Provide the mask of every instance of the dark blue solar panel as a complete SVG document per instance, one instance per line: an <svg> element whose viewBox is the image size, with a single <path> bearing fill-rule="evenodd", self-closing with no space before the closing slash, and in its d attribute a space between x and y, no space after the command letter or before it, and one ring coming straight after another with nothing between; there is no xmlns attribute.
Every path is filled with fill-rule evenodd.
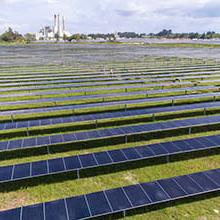
<svg viewBox="0 0 220 220"><path fill-rule="evenodd" d="M94 158L93 154L90 154L86 155L80 155L79 157L82 164L83 168L89 167L93 167L93 166L97 165L97 164Z"/></svg>
<svg viewBox="0 0 220 220"><path fill-rule="evenodd" d="M97 137L99 137L106 136L104 137L112 136L112 133L108 130L97 130L99 136Z"/></svg>
<svg viewBox="0 0 220 220"><path fill-rule="evenodd" d="M90 215L88 207L84 196L77 196L79 197L70 198L66 199L68 212L69 214L69 220L76 220L85 218L90 217Z"/></svg>
<svg viewBox="0 0 220 220"><path fill-rule="evenodd" d="M63 141L62 136L60 135L53 135L55 136L50 136L51 145L52 144L56 144L64 142Z"/></svg>
<svg viewBox="0 0 220 220"><path fill-rule="evenodd" d="M29 126L34 127L35 126L39 126L40 125L40 121L38 120L31 120L33 121L29 121Z"/></svg>
<svg viewBox="0 0 220 220"><path fill-rule="evenodd" d="M40 146L46 146L50 144L49 137L45 136L41 136L43 137L37 137L37 145Z"/></svg>
<svg viewBox="0 0 220 220"><path fill-rule="evenodd" d="M71 134L64 134L63 136L64 142L70 142L74 140L73 135Z"/></svg>
<svg viewBox="0 0 220 220"><path fill-rule="evenodd" d="M59 200L57 201L45 203L45 214L46 220L68 220L65 206L64 200Z"/></svg>
<svg viewBox="0 0 220 220"><path fill-rule="evenodd" d="M180 149L172 142L167 142L165 143L161 143L161 144L166 150L166 152L167 150L170 154L179 152L182 150Z"/></svg>
<svg viewBox="0 0 220 220"><path fill-rule="evenodd" d="M47 161L40 161L38 162L33 162L32 165L32 175L35 176L43 175L48 174L48 170Z"/></svg>
<svg viewBox="0 0 220 220"><path fill-rule="evenodd" d="M203 190L207 191L212 190L218 187L217 186L214 182L213 182L207 177L202 173L196 173L198 174L189 175L189 177L191 177Z"/></svg>
<svg viewBox="0 0 220 220"><path fill-rule="evenodd" d="M150 149L148 146L143 146L141 147L137 147L135 148L139 154L143 156L144 157L148 158L149 157L153 157L154 155L154 154Z"/></svg>
<svg viewBox="0 0 220 220"><path fill-rule="evenodd" d="M155 155L165 155L169 153L164 149L162 145L158 144L153 144L148 146L151 150L153 152L154 152Z"/></svg>
<svg viewBox="0 0 220 220"><path fill-rule="evenodd" d="M22 140L12 140L10 141L9 142L8 149L14 149L21 148L22 142Z"/></svg>
<svg viewBox="0 0 220 220"><path fill-rule="evenodd" d="M136 148L126 148L128 149L123 149L121 150L129 160L133 160L141 158L141 157L137 152L135 149Z"/></svg>
<svg viewBox="0 0 220 220"><path fill-rule="evenodd" d="M87 132L79 132L74 134L77 140L84 140L88 139L86 133Z"/></svg>
<svg viewBox="0 0 220 220"><path fill-rule="evenodd" d="M54 124L62 123L62 120L59 118L55 118L51 120L53 125Z"/></svg>
<svg viewBox="0 0 220 220"><path fill-rule="evenodd" d="M0 130L4 130L4 127L7 126L6 124L0 124ZM14 128L16 125L13 125ZM9 124L12 124L12 123L9 123ZM13 123L13 124L15 124ZM7 123L8 124L8 123Z"/></svg>
<svg viewBox="0 0 220 220"><path fill-rule="evenodd" d="M56 159L48 160L49 168L49 172L52 173L63 171L65 170L64 164L62 159L58 158L60 159Z"/></svg>
<svg viewBox="0 0 220 220"><path fill-rule="evenodd" d="M9 166L5 167L0 167L0 182L10 180L12 175L13 166Z"/></svg>
<svg viewBox="0 0 220 220"><path fill-rule="evenodd" d="M199 149L204 148L204 145L200 142L195 139L190 139L185 141L194 149Z"/></svg>
<svg viewBox="0 0 220 220"><path fill-rule="evenodd" d="M42 126L46 125L50 125L51 124L51 120L49 119L43 119L41 120L40 121L40 125Z"/></svg>
<svg viewBox="0 0 220 220"><path fill-rule="evenodd" d="M65 117L67 118L62 118L62 123L69 123L73 122L73 117Z"/></svg>
<svg viewBox="0 0 220 220"><path fill-rule="evenodd" d="M17 128L23 128L28 127L28 121L23 121L25 122L20 121L22 122L17 123Z"/></svg>
<svg viewBox="0 0 220 220"><path fill-rule="evenodd" d="M159 186L157 182L153 182L151 183L145 183L141 184L141 185L146 193L153 203L155 203L165 201L170 199L170 198L167 193L165 193L163 189Z"/></svg>
<svg viewBox="0 0 220 220"><path fill-rule="evenodd" d="M197 138L197 140L198 141L204 145L204 147L209 147L215 145L215 144L204 137L201 137Z"/></svg>
<svg viewBox="0 0 220 220"><path fill-rule="evenodd" d="M0 220L20 220L20 218L21 208L17 208L17 209L10 210L8 211L0 212Z"/></svg>
<svg viewBox="0 0 220 220"><path fill-rule="evenodd" d="M19 178L29 177L30 175L30 165L28 162L27 164L23 164L15 165L14 169L13 178L14 179L21 179Z"/></svg>
<svg viewBox="0 0 220 220"><path fill-rule="evenodd" d="M93 193L86 196L87 198L90 209L93 216L109 213L111 212L111 209L105 196L104 192L99 192L97 193Z"/></svg>
<svg viewBox="0 0 220 220"><path fill-rule="evenodd" d="M112 161L107 152L101 152L97 153L94 153L94 155L99 165L104 165L112 163Z"/></svg>
<svg viewBox="0 0 220 220"><path fill-rule="evenodd" d="M89 139L93 139L101 137L101 135L100 135L98 130L96 131L91 131L87 132L87 138Z"/></svg>
<svg viewBox="0 0 220 220"><path fill-rule="evenodd" d="M196 194L203 191L202 188L197 185L196 182L195 182L187 176L179 176L181 177L176 177L175 179L176 181L184 190L186 192L189 194Z"/></svg>
<svg viewBox="0 0 220 220"><path fill-rule="evenodd" d="M80 162L78 156L71 156L73 157L68 157L64 158L64 162L67 170L75 170L81 168Z"/></svg>
<svg viewBox="0 0 220 220"><path fill-rule="evenodd" d="M212 136L211 138L213 142L214 142L219 145L220 145L220 136Z"/></svg>
<svg viewBox="0 0 220 220"><path fill-rule="evenodd" d="M22 145L23 148L27 147L31 147L36 145L36 138L31 138L27 139L24 139L23 142L23 147Z"/></svg>
<svg viewBox="0 0 220 220"><path fill-rule="evenodd" d="M107 196L113 210L114 211L122 210L124 209L131 208L132 206L126 196L122 189L123 188L118 188L120 189L107 190L106 193Z"/></svg>
<svg viewBox="0 0 220 220"><path fill-rule="evenodd" d="M183 151L188 151L192 149L192 147L186 142L188 141L181 140L179 141L172 142L177 146L177 147Z"/></svg>
<svg viewBox="0 0 220 220"><path fill-rule="evenodd" d="M164 180L159 180L158 182L162 187L169 195L172 198L176 198L181 197L185 195L186 195L186 194L180 186L172 179L166 179Z"/></svg>
<svg viewBox="0 0 220 220"><path fill-rule="evenodd" d="M43 204L38 204L36 205L28 206L23 208L22 213L22 220L35 220L44 219L43 206Z"/></svg>
<svg viewBox="0 0 220 220"><path fill-rule="evenodd" d="M132 204L133 207L138 206L145 205L150 203L150 201L148 197L143 190L140 185L135 185L126 187L123 188L129 199Z"/></svg>
<svg viewBox="0 0 220 220"><path fill-rule="evenodd" d="M220 172L217 172L213 170L209 170L211 171L207 171L203 173L208 176L211 180L217 184L218 184L219 187L220 185Z"/></svg>
<svg viewBox="0 0 220 220"><path fill-rule="evenodd" d="M6 125L5 123L4 130L9 129L14 129L18 127L18 123L7 123Z"/></svg>
<svg viewBox="0 0 220 220"><path fill-rule="evenodd" d="M114 162L126 161L127 160L125 156L124 155L121 150L114 150L112 151L108 151L109 154Z"/></svg>
<svg viewBox="0 0 220 220"><path fill-rule="evenodd" d="M123 130L119 128L115 128L113 129L109 129L109 130L112 134L113 135L121 135L125 134Z"/></svg>
<svg viewBox="0 0 220 220"><path fill-rule="evenodd" d="M0 142L0 150L6 150L7 149L8 141L4 141L6 142Z"/></svg>

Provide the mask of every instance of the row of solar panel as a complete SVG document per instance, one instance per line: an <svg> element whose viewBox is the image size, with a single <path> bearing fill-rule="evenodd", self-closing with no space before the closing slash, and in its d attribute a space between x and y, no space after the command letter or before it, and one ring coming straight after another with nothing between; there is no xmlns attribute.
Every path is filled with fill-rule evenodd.
<svg viewBox="0 0 220 220"><path fill-rule="evenodd" d="M102 93L100 94L91 95L71 96L65 97L45 98L41 98L32 100L12 101L4 101L0 102L0 105L4 105L4 106L8 105L9 106L14 105L12 106L19 105L39 104L46 103L55 102L74 101L79 101L93 99L94 99L114 98L116 94L112 93ZM117 93L117 98L125 98L126 100L126 97L133 96L141 95L145 97L149 95L149 93L145 91L137 91L135 92L126 92ZM180 98L180 99L185 96L180 97L178 96L171 96L173 97L168 96L170 97L155 98L159 101L166 101L167 99L171 100ZM220 93L209 93L213 96L218 96ZM198 91L198 88L192 88L191 90L187 90L190 91ZM183 91L187 91L184 89L176 89L177 92ZM148 100L150 101L148 102L154 102L154 99L152 98ZM201 91L201 88L199 88L199 91ZM59 103L56 103L56 105L59 105Z"/></svg>
<svg viewBox="0 0 220 220"><path fill-rule="evenodd" d="M188 66L184 66L180 68L176 67L176 68L165 67L160 69L149 69L145 67L141 68L139 66L134 68L129 68L118 70L119 69L114 69L114 74L126 74L131 71L134 72L140 72L147 71L147 73L152 73L157 72L169 74L174 72L179 73L187 73L191 70L194 70L194 72L202 71L207 70L217 71L219 70L219 66L201 66L195 67L193 68ZM52 73L48 74L48 72L42 73L44 72L34 72L30 73L30 71L26 72L23 72L19 71L19 76L17 72L16 75L12 75L9 71L0 73L1 77L2 78L6 78L9 76L18 78L21 77L28 77L28 76L32 78L37 76L56 76L64 73L72 73L77 76L88 75L92 76L95 75L102 74L106 71L110 72L110 69L103 69L102 71L98 70L94 72L90 69L85 72L85 68L74 72L71 70L63 70L63 69L56 73L51 71L50 72ZM14 72L15 71L11 72L14 73Z"/></svg>
<svg viewBox="0 0 220 220"><path fill-rule="evenodd" d="M177 200L220 191L220 169L216 169L198 173L166 179L163 179L152 182L138 184L94 193L50 202L24 207L6 211L0 213L0 220L52 220L56 219L69 220L87 219L97 217L101 217L115 213L124 212L142 207L148 207L152 205L159 204L166 202L172 202Z"/></svg>
<svg viewBox="0 0 220 220"><path fill-rule="evenodd" d="M212 108L218 108L220 107L220 103L218 100L217 102L213 102L199 103L187 105L181 105L166 107L149 108L145 109L135 110L120 111L108 113L101 113L82 115L66 117L51 118L35 120L20 121L16 122L1 123L0 126L0 130L8 130L13 129L28 128L40 126L54 125L70 123L77 122L89 121L93 121L105 119L122 118L126 117L146 115L153 114L169 112L173 112L187 110L195 110L199 109L208 110Z"/></svg>
<svg viewBox="0 0 220 220"><path fill-rule="evenodd" d="M174 130L182 128L189 128L202 126L207 125L214 125L220 123L220 116L210 116L208 117L198 118L172 121L146 124L125 126L121 127L106 129L95 130L82 132L72 133L66 134L62 134L47 136L35 137L24 139L20 139L4 141L0 142L0 151L5 151L19 149L31 148L45 146L60 144L87 141L117 137L121 137L133 135L147 134L148 133L153 132Z"/></svg>
<svg viewBox="0 0 220 220"><path fill-rule="evenodd" d="M177 141L154 144L137 147L118 150L114 150L89 154L48 160L14 165L12 166L0 167L0 183L12 182L14 181L28 179L43 176L63 173L67 172L84 170L92 168L96 168L104 166L111 166L117 164L127 163L136 161L140 161L164 156L168 156L187 153L187 152L191 152L219 148L220 144L220 134L215 136L202 137Z"/></svg>
<svg viewBox="0 0 220 220"><path fill-rule="evenodd" d="M112 88L112 87L95 88L77 89L71 89L65 90L67 89L57 91L57 90L50 91L46 91L42 92L43 91L35 92L28 92L16 93L0 94L0 98L4 98L30 96L34 96L53 95L60 94L79 93L86 93L86 95L88 95L87 93L93 92L104 91L109 91L114 92L114 90L117 90L124 89L125 92L128 92L128 89L132 88L141 89L148 88L142 85L138 85L136 86L117 86ZM150 94L167 93L185 91L190 91L203 90L207 90L218 89L218 87L216 86L196 86L192 87L176 88L175 88L155 90L144 90L146 94Z"/></svg>
<svg viewBox="0 0 220 220"><path fill-rule="evenodd" d="M47 80L54 81L64 79L85 79L93 77L93 79L96 78L120 77L122 78L130 76L136 77L136 76L140 78L142 75L146 78L150 78L175 77L180 77L189 76L200 75L200 77L205 77L205 78L209 76L219 76L219 72L215 70L213 71L206 71L200 72L202 71L197 72L177 73L169 73L165 74L157 73L154 74L146 72L142 72L128 73L130 72L122 73L116 73L112 74L108 72L104 73L85 75L75 75L66 73L62 73L62 75L53 74L49 75L43 75L40 77L21 78L17 76L13 76L3 77L0 79L0 83L11 83L12 78L14 83L15 82L24 82L43 81Z"/></svg>
<svg viewBox="0 0 220 220"><path fill-rule="evenodd" d="M109 74L93 75L91 80L91 76L62 76L58 78L48 77L50 78L45 78L25 79L21 80L13 79L13 83L11 83L11 79L4 80L0 80L1 85L5 87L5 86L28 85L32 85L36 83L37 85L46 84L53 84L61 82L72 82L76 83L80 82L101 81L112 81L122 79L120 80L139 79L146 79L151 82L156 81L170 81L174 79L170 77L179 77L177 78L181 80L188 79L203 79L208 78L219 77L219 72L203 72L195 73L179 74L161 74L147 75L150 73L141 73L119 74Z"/></svg>
<svg viewBox="0 0 220 220"><path fill-rule="evenodd" d="M102 107L115 106L120 106L135 105L149 103L155 103L163 101L167 101L168 102L173 100L174 104L174 101L178 101L189 100L199 98L206 98L215 100L220 94L220 92L215 92L217 93L209 93L190 95L170 96L166 97L138 99L131 100L117 101L106 102L92 103L83 104L69 105L65 105L59 106L59 103L56 103L57 107L37 108L23 109L15 110L11 110L1 111L0 114L2 116L7 116L5 115L12 116L10 115L28 114L39 113L43 112L43 113L47 112L56 111L70 110L81 109L86 109Z"/></svg>
<svg viewBox="0 0 220 220"><path fill-rule="evenodd" d="M103 82L108 84L110 83L114 83L118 81L123 81L121 80L128 81L138 80L141 82L149 83L158 82L162 81L167 82L175 80L175 78L168 77L164 78L150 78L147 76L138 76L134 75L136 76L117 77L99 78L77 79L73 80L67 79L69 80L59 80L37 81L28 82L6 83L2 83L1 82L0 87L13 87L39 85L49 85L63 83L79 83L98 82ZM218 73L217 75L213 75L187 76L178 77L178 80L187 80L185 81L194 80L202 80L206 81L208 79L212 80L212 78L217 78L220 76ZM220 79L216 79L216 80L220 80Z"/></svg>
<svg viewBox="0 0 220 220"><path fill-rule="evenodd" d="M126 84L124 87L125 88L133 88L129 86L127 84L133 84L144 83L144 81L138 80L132 81L134 83L131 83L131 80L129 81L119 81L112 83L95 83L77 84L66 84L56 85L46 86L48 85L43 86L39 86L21 87L1 88L0 91L0 92L19 91L25 91L42 90L62 88L75 88L84 87L103 86L107 86L105 85L112 86L110 85L114 86ZM194 85L194 83L190 82L175 82L170 83L154 84L151 84L145 85L145 88L150 87L148 88L155 87L161 87L170 86L190 85ZM82 89L81 90L82 92Z"/></svg>

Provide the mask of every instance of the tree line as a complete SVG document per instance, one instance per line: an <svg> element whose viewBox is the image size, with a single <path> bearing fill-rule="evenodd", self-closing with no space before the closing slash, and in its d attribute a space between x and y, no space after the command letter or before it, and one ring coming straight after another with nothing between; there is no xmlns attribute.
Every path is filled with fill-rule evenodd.
<svg viewBox="0 0 220 220"><path fill-rule="evenodd" d="M220 38L220 34L213 31L211 31L204 33L193 32L189 33L175 33L174 34L172 30L169 30L165 29L157 33L153 33L147 34L143 33L139 34L134 32L128 32L110 33L104 34L100 33L94 34L74 34L69 37L65 36L64 35L64 40L70 42L76 40L74 41L87 40L91 39L94 40L101 39L111 41L115 41L119 38L154 38L181 39L207 39ZM10 28L2 34L0 36L0 42L9 42L9 43L13 42L28 43L36 40L35 35L30 33L23 35L15 31L11 28Z"/></svg>

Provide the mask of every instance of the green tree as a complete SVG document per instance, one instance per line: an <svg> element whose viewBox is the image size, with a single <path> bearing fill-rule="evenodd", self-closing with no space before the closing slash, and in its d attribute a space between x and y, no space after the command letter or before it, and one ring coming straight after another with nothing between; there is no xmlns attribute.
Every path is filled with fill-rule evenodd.
<svg viewBox="0 0 220 220"><path fill-rule="evenodd" d="M3 33L0 37L1 42L2 41L9 42L25 42L25 38L20 34L16 31L12 31L14 30L11 28L8 29L8 30Z"/></svg>
<svg viewBox="0 0 220 220"><path fill-rule="evenodd" d="M28 43L32 42L36 40L36 38L35 34L28 33L24 35L24 37L27 42Z"/></svg>

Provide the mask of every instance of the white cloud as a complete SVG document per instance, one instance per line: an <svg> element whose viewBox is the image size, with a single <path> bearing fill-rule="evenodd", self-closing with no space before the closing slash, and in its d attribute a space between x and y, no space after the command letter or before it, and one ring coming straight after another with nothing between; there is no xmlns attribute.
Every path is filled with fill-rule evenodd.
<svg viewBox="0 0 220 220"><path fill-rule="evenodd" d="M197 31L201 32L211 30L220 31L220 25L217 24L220 22L220 4L219 0L166 0L167 1L161 0L30 0L0 0L1 5L0 10L1 17L8 21L7 22L3 22L17 27L19 31L25 32L30 31L37 31L42 25L51 24L53 14L56 13L64 14L67 20L70 31L77 32L111 32L116 30L121 31L154 32L164 28L171 28L175 31L183 32L190 31ZM0 20L0 31L4 25Z"/></svg>

